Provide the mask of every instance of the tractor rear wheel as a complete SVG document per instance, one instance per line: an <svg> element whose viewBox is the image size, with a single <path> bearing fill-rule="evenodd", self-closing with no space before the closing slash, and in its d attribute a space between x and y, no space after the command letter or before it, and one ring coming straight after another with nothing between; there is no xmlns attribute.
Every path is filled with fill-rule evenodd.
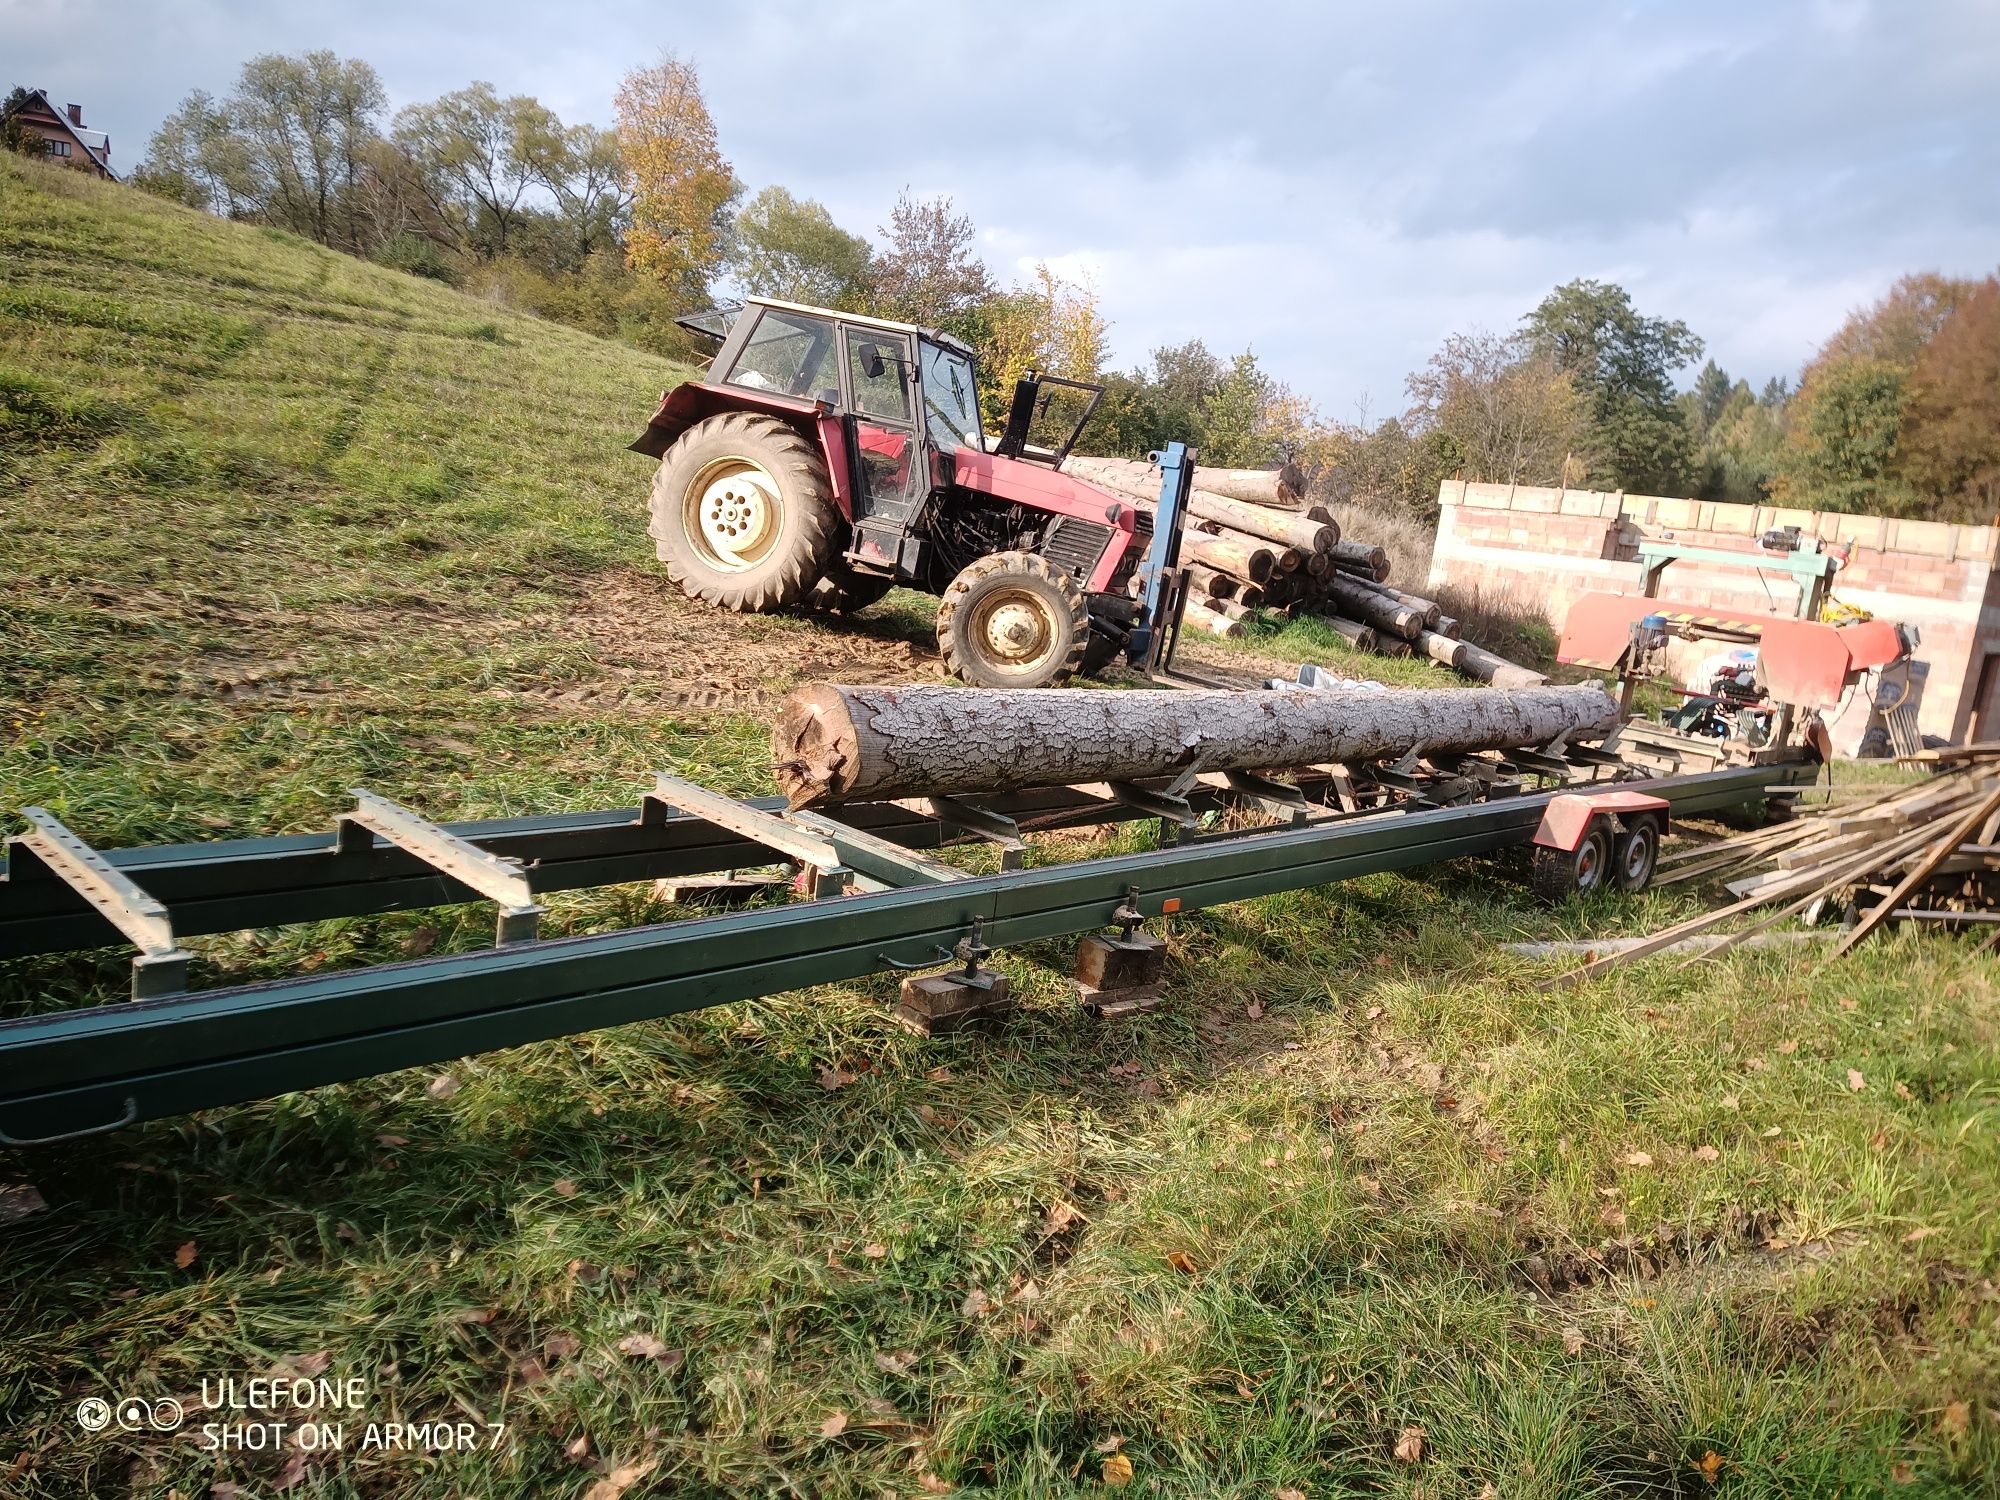
<svg viewBox="0 0 2000 1500"><path fill-rule="evenodd" d="M972 686L994 688L1037 688L1059 682L1080 670L1091 635L1086 599L1072 577L1038 554L1009 550L982 558L962 570L946 589L937 617L937 634L945 671Z"/></svg>
<svg viewBox="0 0 2000 1500"><path fill-rule="evenodd" d="M652 486L650 532L670 577L692 598L735 612L769 612L802 602L833 558L841 523L822 456L799 432L773 417L732 411L708 418L686 431L665 454Z"/></svg>

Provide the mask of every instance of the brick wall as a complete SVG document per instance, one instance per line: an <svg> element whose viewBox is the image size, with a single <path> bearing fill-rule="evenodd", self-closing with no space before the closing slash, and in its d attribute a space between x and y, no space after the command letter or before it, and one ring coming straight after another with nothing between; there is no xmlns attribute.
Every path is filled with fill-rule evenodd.
<svg viewBox="0 0 2000 1500"><path fill-rule="evenodd" d="M1848 564L1834 578L1834 595L1879 617L1913 625L1921 632L1922 695L1917 705L1920 729L1943 738L2000 737L2000 529L1672 498L1448 481L1440 489L1441 516L1429 584L1474 590L1487 599L1537 611L1558 628L1576 596L1587 591L1639 593L1637 547L1643 539L1755 554L1757 538L1773 527L1798 526L1804 534L1851 546ZM1785 575L1677 564L1663 576L1662 596L1723 609L1793 612L1797 591ZM1869 717L1866 703L1854 702L1834 723L1836 745L1849 752L1858 744Z"/></svg>

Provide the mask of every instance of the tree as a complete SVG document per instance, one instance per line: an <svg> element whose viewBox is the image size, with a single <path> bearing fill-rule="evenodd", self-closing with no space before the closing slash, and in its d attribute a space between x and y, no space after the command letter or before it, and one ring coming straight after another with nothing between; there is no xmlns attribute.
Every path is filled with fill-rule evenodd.
<svg viewBox="0 0 2000 1500"><path fill-rule="evenodd" d="M454 226L460 247L491 258L507 253L509 236L520 221L522 199L538 180L537 159L546 161L563 132L557 117L530 96L517 95L502 99L490 83L476 82L429 103L408 106L395 117L394 139L414 165L442 222Z"/></svg>
<svg viewBox="0 0 2000 1500"><path fill-rule="evenodd" d="M988 270L972 249L974 230L970 217L954 213L950 197L918 201L904 191L892 210L890 224L879 231L889 243L877 260L875 278L876 309L884 316L977 338L977 311L995 293Z"/></svg>
<svg viewBox="0 0 2000 1500"><path fill-rule="evenodd" d="M522 145L530 173L555 201L557 218L567 233L570 249L578 265L618 242L632 203L616 133L586 124L565 129L551 115L549 128L529 132Z"/></svg>
<svg viewBox="0 0 2000 1500"><path fill-rule="evenodd" d="M359 249L353 205L365 149L378 135L376 123L386 106L386 94L375 71L364 61L340 58L323 48L294 57L268 54L251 59L241 69L237 90L226 106L229 133L240 143L248 167L251 200L258 205L258 216L324 244Z"/></svg>
<svg viewBox="0 0 2000 1500"><path fill-rule="evenodd" d="M1990 523L2000 508L2000 277L1993 277L1956 303L1921 353L1910 377L1899 447L1901 470L1915 487L1941 500L1942 517Z"/></svg>
<svg viewBox="0 0 2000 1500"><path fill-rule="evenodd" d="M1235 357L1215 388L1198 409L1198 444L1203 461L1221 467L1259 467L1273 462L1278 456L1267 417L1276 389L1271 378L1262 371L1253 353L1247 351Z"/></svg>
<svg viewBox="0 0 2000 1500"><path fill-rule="evenodd" d="M17 116L31 96L26 86L14 85L0 103L0 150L29 154L39 154L42 148L42 140L30 132L18 121Z"/></svg>
<svg viewBox="0 0 2000 1500"><path fill-rule="evenodd" d="M710 280L726 262L730 206L741 189L717 144L716 131L693 66L668 54L652 67L637 69L625 77L614 100L617 140L631 202L631 225L626 238L626 258L634 269L660 282L687 307L706 299Z"/></svg>
<svg viewBox="0 0 2000 1500"><path fill-rule="evenodd" d="M158 195L233 219L252 216L257 203L257 176L248 142L233 126L228 108L205 92L197 89L162 123L149 144L147 158L132 175L133 183Z"/></svg>
<svg viewBox="0 0 2000 1500"><path fill-rule="evenodd" d="M1410 376L1405 389L1413 402L1404 419L1409 431L1420 440L1431 439L1429 453L1453 466L1430 477L1432 486L1462 468L1467 479L1552 486L1564 483L1567 463L1583 433L1584 402L1577 389L1549 352L1536 350L1527 337L1478 333L1451 335L1423 369Z"/></svg>
<svg viewBox="0 0 2000 1500"><path fill-rule="evenodd" d="M1769 499L1772 481L1780 462L1789 392L1782 378L1768 382L1761 396L1753 395L1747 381L1728 382L1727 376L1710 362L1695 390L1682 399L1697 412L1694 424L1700 435L1694 495L1699 499L1759 504ZM1715 382L1707 380L1708 370L1714 368L1724 390L1719 408L1712 408Z"/></svg>
<svg viewBox="0 0 2000 1500"><path fill-rule="evenodd" d="M817 201L796 199L784 186L765 187L745 205L736 217L732 268L737 279L750 294L859 312L866 304L872 284L873 252L865 239L839 228L826 208Z"/></svg>
<svg viewBox="0 0 2000 1500"><path fill-rule="evenodd" d="M1817 361L1863 357L1887 362L1907 369L1912 367L1956 307L1977 289L1978 281L1954 279L1933 272L1904 275L1883 297L1869 307L1853 311L1817 355Z"/></svg>
<svg viewBox="0 0 2000 1500"><path fill-rule="evenodd" d="M1628 490L1670 494L1687 483L1692 463L1692 438L1675 398L1672 373L1701 355L1703 346L1683 322L1641 316L1622 287L1581 279L1556 288L1523 323L1533 352L1548 357L1576 385L1588 407L1583 451L1594 481Z"/></svg>
<svg viewBox="0 0 2000 1500"><path fill-rule="evenodd" d="M1906 371L1891 361L1857 355L1819 361L1809 370L1791 414L1781 466L1772 484L1773 496L1785 503L1837 510L1868 510L1896 514L1914 513L1916 497L1897 472L1899 444L1910 395Z"/></svg>

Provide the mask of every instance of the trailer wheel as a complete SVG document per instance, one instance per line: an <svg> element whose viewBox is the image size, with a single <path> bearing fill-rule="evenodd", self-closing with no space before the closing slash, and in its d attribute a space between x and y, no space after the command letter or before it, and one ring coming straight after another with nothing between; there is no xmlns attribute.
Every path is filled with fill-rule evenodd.
<svg viewBox="0 0 2000 1500"><path fill-rule="evenodd" d="M945 672L975 687L1030 688L1049 686L1080 670L1091 634L1085 597L1071 576L1037 554L1009 550L979 559L962 570L946 589L935 624Z"/></svg>
<svg viewBox="0 0 2000 1500"><path fill-rule="evenodd" d="M1644 890L1651 882L1657 862L1660 834L1658 820L1649 816L1639 816L1630 820L1625 830L1616 841L1613 865L1614 882L1621 892L1634 893Z"/></svg>
<svg viewBox="0 0 2000 1500"><path fill-rule="evenodd" d="M802 602L832 559L841 524L824 462L816 449L791 427L769 416L732 412L708 418L686 431L666 453L653 481L649 530L672 579L692 598L735 612L769 612Z"/></svg>
<svg viewBox="0 0 2000 1500"><path fill-rule="evenodd" d="M1594 822L1573 851L1540 846L1534 849L1531 872L1531 887L1537 897L1551 904L1559 904L1574 897L1586 897L1604 889L1611 878L1613 858L1612 838L1602 818Z"/></svg>

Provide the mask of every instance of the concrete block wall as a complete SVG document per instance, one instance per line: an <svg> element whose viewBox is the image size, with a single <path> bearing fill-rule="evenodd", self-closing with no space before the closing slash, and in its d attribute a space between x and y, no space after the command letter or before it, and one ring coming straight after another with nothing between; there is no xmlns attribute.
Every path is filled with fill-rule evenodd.
<svg viewBox="0 0 2000 1500"><path fill-rule="evenodd" d="M1440 491L1441 517L1428 584L1475 592L1486 600L1539 612L1558 630L1573 600L1585 591L1639 593L1638 545L1648 539L1755 554L1757 538L1772 528L1798 526L1804 534L1850 546L1849 560L1833 581L1835 597L1886 619L1916 626L1923 638L1916 658L1924 685L1917 707L1920 729L1948 740L2000 736L2000 528L1615 493L1447 481ZM1663 596L1717 607L1791 613L1798 594L1786 576L1677 564L1664 575ZM1834 724L1836 745L1851 751L1867 726L1867 704L1857 701Z"/></svg>

